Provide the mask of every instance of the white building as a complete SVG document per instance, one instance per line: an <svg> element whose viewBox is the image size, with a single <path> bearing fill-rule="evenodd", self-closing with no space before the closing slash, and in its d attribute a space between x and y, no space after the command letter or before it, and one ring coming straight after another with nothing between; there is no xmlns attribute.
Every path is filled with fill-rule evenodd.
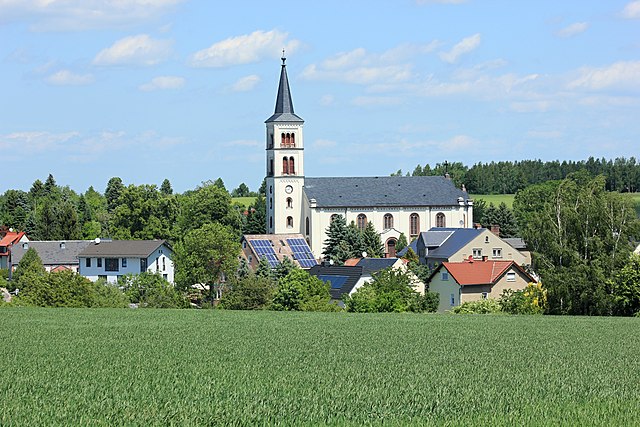
<svg viewBox="0 0 640 427"><path fill-rule="evenodd" d="M266 195L267 209L266 228L268 234L283 234L300 233L306 238L315 256L321 259L327 231L333 215L343 215L348 223L353 221L363 229L369 221L380 232L387 256L395 256L395 245L400 234L404 233L409 240L418 236L420 232L435 227L452 227L469 228L473 226L473 203L466 192L456 188L448 178L436 176L422 177L360 177L314 178L305 177L303 128L304 120L295 114L286 69L285 57L283 58L274 114L266 122Z"/></svg>
<svg viewBox="0 0 640 427"><path fill-rule="evenodd" d="M79 274L93 281L103 279L111 283L117 283L119 277L128 274L138 274L142 272L158 273L162 275L164 279L173 284L174 280L174 267L172 259L173 251L164 240L143 240L101 241L97 239L94 243L87 246L83 251L78 254L79 262Z"/></svg>

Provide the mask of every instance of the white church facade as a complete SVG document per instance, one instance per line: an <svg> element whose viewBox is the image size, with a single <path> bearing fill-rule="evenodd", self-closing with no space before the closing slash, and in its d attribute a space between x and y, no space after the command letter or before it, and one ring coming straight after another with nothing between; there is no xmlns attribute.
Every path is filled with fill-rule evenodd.
<svg viewBox="0 0 640 427"><path fill-rule="evenodd" d="M284 234L299 233L305 237L317 259L321 259L327 230L334 215L342 215L349 224L352 220L361 230L371 221L380 234L387 256L395 256L395 245L402 232L409 241L433 227L468 228L473 227L473 202L466 192L455 187L449 178L438 176L400 177L347 177L313 178L305 177L304 154L303 119L295 114L287 75L285 58L283 58L274 114L266 120L266 200L267 206L266 229L268 234Z"/></svg>

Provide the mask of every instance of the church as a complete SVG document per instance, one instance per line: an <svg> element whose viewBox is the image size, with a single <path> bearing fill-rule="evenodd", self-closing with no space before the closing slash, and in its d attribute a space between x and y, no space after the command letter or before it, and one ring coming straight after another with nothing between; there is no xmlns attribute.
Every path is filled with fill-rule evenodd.
<svg viewBox="0 0 640 427"><path fill-rule="evenodd" d="M449 178L440 176L392 177L329 177L313 178L305 176L303 119L295 114L286 69L286 60L283 56L274 114L266 120L266 201L267 205L266 226L267 233L279 235L297 233L305 237L316 259L321 259L327 230L334 216L342 215L349 225L352 221L362 230L370 221L379 233L388 257L396 257L395 245L402 232L410 242L422 232L434 227L463 228L473 228L473 203L466 191L456 188Z"/></svg>

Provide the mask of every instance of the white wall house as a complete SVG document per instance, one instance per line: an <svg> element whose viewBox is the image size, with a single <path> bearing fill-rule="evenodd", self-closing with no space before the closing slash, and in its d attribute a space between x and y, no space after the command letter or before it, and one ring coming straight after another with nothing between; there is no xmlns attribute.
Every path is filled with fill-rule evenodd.
<svg viewBox="0 0 640 427"><path fill-rule="evenodd" d="M473 226L473 202L465 191L455 187L450 179L439 176L393 177L357 177L311 178L304 175L304 143L303 132L304 120L295 114L286 69L284 57L282 64L274 114L266 120L266 201L267 205L266 228L268 234L303 234L316 258L321 258L326 238L326 231L334 215L343 215L348 224L352 221L362 228L370 221L381 235L387 256L395 256L395 245L402 232L409 240L418 236L420 232L435 227L469 228Z"/></svg>
<svg viewBox="0 0 640 427"><path fill-rule="evenodd" d="M132 240L112 241L98 241L85 248L79 255L79 273L90 280L95 281L101 278L111 283L117 283L119 277L128 274L138 274L145 271L152 273L159 273L170 283L174 284L174 265L172 259L173 251L164 240L146 240L136 241Z"/></svg>

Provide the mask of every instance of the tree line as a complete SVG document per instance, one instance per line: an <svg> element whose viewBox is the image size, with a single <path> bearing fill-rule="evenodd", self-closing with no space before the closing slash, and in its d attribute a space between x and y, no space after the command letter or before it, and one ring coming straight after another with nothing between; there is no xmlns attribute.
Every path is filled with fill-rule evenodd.
<svg viewBox="0 0 640 427"><path fill-rule="evenodd" d="M605 187L606 191L629 192L640 192L640 165L634 157L610 159L590 157L586 160L574 161L547 161L537 160L505 161L484 163L480 162L470 167L466 166L460 162L449 162L437 163L434 168L427 164L423 166L417 165L411 173L407 172L405 176L443 176L448 172L456 186L460 187L464 184L468 192L475 194L512 194L531 185L552 181L566 179L570 174L586 170L591 176L605 175ZM391 176L403 176L402 170L398 170Z"/></svg>

